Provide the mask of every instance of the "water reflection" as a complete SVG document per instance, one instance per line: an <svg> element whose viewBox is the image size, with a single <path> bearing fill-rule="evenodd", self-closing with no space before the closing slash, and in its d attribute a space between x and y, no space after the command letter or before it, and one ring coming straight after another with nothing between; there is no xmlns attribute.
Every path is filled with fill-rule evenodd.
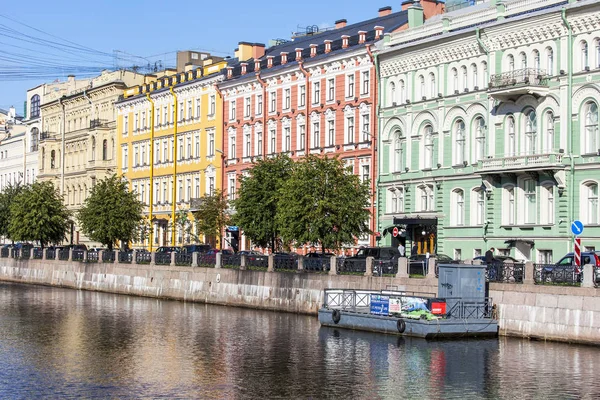
<svg viewBox="0 0 600 400"><path fill-rule="evenodd" d="M495 399L532 398L597 398L600 393L600 382L595 378L600 362L598 348L533 342L511 339L489 340L433 341L319 327L316 317L147 299L96 293L0 283L0 397L22 398L75 396L131 398L135 397L268 398L440 398L453 399L486 398Z"/></svg>

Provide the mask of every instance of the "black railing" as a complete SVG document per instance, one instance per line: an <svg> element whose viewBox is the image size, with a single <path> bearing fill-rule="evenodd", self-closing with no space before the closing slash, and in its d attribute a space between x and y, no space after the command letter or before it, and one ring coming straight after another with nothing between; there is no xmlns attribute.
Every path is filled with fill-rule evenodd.
<svg viewBox="0 0 600 400"><path fill-rule="evenodd" d="M198 266L213 268L215 267L216 263L216 254L199 254L198 259Z"/></svg>
<svg viewBox="0 0 600 400"><path fill-rule="evenodd" d="M46 259L51 260L55 260L56 258L56 249L52 248L46 250Z"/></svg>
<svg viewBox="0 0 600 400"><path fill-rule="evenodd" d="M338 273L343 274L347 274L366 273L366 259L346 259L338 265L337 268Z"/></svg>
<svg viewBox="0 0 600 400"><path fill-rule="evenodd" d="M87 254L87 259L83 261L90 262L96 262L100 261L98 259L99 252L97 251L88 251Z"/></svg>
<svg viewBox="0 0 600 400"><path fill-rule="evenodd" d="M533 264L534 268L534 280L535 284L554 284L570 286L579 286L582 280L582 268L577 267L570 265L546 264Z"/></svg>
<svg viewBox="0 0 600 400"><path fill-rule="evenodd" d="M425 276L427 273L428 268L427 263L426 261L410 260L408 262L408 274L411 275L421 275Z"/></svg>
<svg viewBox="0 0 600 400"><path fill-rule="evenodd" d="M68 248L62 248L64 249L59 249L59 260L63 261L67 261L69 258L69 252L70 252Z"/></svg>
<svg viewBox="0 0 600 400"><path fill-rule="evenodd" d="M19 254L19 258L23 259L27 259L31 258L31 253L32 249L30 248L21 248Z"/></svg>
<svg viewBox="0 0 600 400"><path fill-rule="evenodd" d="M33 251L33 258L36 259L42 259L43 257L43 250L40 248L34 248Z"/></svg>
<svg viewBox="0 0 600 400"><path fill-rule="evenodd" d="M107 251L103 251L102 256L102 262L107 263L114 263L115 261L115 251L111 251L105 250Z"/></svg>
<svg viewBox="0 0 600 400"><path fill-rule="evenodd" d="M331 262L331 257L305 257L303 260L303 270L310 272L324 272L330 270Z"/></svg>
<svg viewBox="0 0 600 400"><path fill-rule="evenodd" d="M53 134L51 132L45 131L40 133L40 141L42 141L48 139L53 138Z"/></svg>
<svg viewBox="0 0 600 400"><path fill-rule="evenodd" d="M263 256L253 256L247 257L246 262L246 266L247 268L260 269L267 269L268 267L268 256L261 255Z"/></svg>
<svg viewBox="0 0 600 400"><path fill-rule="evenodd" d="M0 249L0 257L4 258L8 258L10 253L10 249L8 247L4 247Z"/></svg>
<svg viewBox="0 0 600 400"><path fill-rule="evenodd" d="M491 298L486 298L483 300L476 298L471 299L467 298L455 299L457 298L447 298L446 301L449 305L449 308L446 313L446 317L465 320L471 319L492 318L493 304Z"/></svg>
<svg viewBox="0 0 600 400"><path fill-rule="evenodd" d="M223 254L222 259L222 266L225 267L230 267L237 268L241 266L241 258L242 256L236 254L234 255L227 254Z"/></svg>
<svg viewBox="0 0 600 400"><path fill-rule="evenodd" d="M108 121L104 119L93 119L91 120L90 121L90 129L93 129L98 127L102 127L106 126Z"/></svg>
<svg viewBox="0 0 600 400"><path fill-rule="evenodd" d="M373 260L372 271L373 275L377 276L390 275L394 275L398 273L398 260Z"/></svg>
<svg viewBox="0 0 600 400"><path fill-rule="evenodd" d="M192 264L192 258L193 254L191 253L176 253L175 256L175 264L179 266L191 266Z"/></svg>
<svg viewBox="0 0 600 400"><path fill-rule="evenodd" d="M170 265L171 261L171 253L156 253L155 256L155 264L158 265Z"/></svg>
<svg viewBox="0 0 600 400"><path fill-rule="evenodd" d="M141 264L149 264L151 261L151 253L147 252L136 252L136 263Z"/></svg>
<svg viewBox="0 0 600 400"><path fill-rule="evenodd" d="M84 261L84 251L82 250L73 250L72 255L72 260L75 261Z"/></svg>
<svg viewBox="0 0 600 400"><path fill-rule="evenodd" d="M526 68L524 69L516 70L490 76L489 89L499 89L519 85L523 85L548 86L548 77L543 69Z"/></svg>
<svg viewBox="0 0 600 400"><path fill-rule="evenodd" d="M132 262L133 254L132 252L123 251L119 251L118 254L118 262L121 263L130 263Z"/></svg>
<svg viewBox="0 0 600 400"><path fill-rule="evenodd" d="M486 265L486 277L488 281L493 282L516 283L523 283L525 265L522 263L494 263Z"/></svg>
<svg viewBox="0 0 600 400"><path fill-rule="evenodd" d="M274 264L273 266L275 270L298 270L298 262L297 257L291 255L275 254L273 257Z"/></svg>

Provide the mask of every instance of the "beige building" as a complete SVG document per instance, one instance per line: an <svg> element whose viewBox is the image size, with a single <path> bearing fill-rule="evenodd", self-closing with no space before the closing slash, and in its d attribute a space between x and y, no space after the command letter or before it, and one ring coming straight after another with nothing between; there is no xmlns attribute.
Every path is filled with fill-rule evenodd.
<svg viewBox="0 0 600 400"><path fill-rule="evenodd" d="M39 169L38 180L43 181L52 181L63 196L68 209L74 212L79 209L89 194L96 181L116 173L117 148L115 103L127 88L144 83L144 75L128 71L103 71L101 75L92 79L76 80L74 76L70 76L66 86L47 94L41 106L42 126L39 149ZM91 242L81 233L75 218L71 234L66 237L73 243L84 243L89 246L100 244Z"/></svg>

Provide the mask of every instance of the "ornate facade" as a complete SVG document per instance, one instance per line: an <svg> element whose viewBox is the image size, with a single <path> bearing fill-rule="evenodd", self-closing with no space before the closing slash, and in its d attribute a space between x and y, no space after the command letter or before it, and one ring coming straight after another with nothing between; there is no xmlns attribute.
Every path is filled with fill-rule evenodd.
<svg viewBox="0 0 600 400"><path fill-rule="evenodd" d="M386 37L376 52L380 65L380 150L378 204L378 227L384 234L384 243L408 242L407 249L416 243L418 252L437 252L464 259L481 255L492 246L504 254L537 262L549 262L572 250L571 222L580 219L586 226L582 245L589 249L600 248L600 206L598 200L600 153L598 122L598 100L600 96L600 5L595 1L521 0L497 2L493 0L432 19L420 27ZM401 235L395 238L390 234L394 226L401 228Z"/></svg>

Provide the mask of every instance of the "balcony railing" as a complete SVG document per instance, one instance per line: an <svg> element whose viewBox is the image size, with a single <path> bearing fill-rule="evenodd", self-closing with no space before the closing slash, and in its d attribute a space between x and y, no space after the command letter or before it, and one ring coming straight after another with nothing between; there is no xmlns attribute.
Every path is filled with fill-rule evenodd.
<svg viewBox="0 0 600 400"><path fill-rule="evenodd" d="M49 139L53 139L55 138L53 133L46 131L40 133L40 141L43 141Z"/></svg>
<svg viewBox="0 0 600 400"><path fill-rule="evenodd" d="M107 127L108 123L108 121L104 119L93 119L91 120L90 121L90 129L100 128L105 127Z"/></svg>
<svg viewBox="0 0 600 400"><path fill-rule="evenodd" d="M499 74L492 75L490 78L489 89L503 89L518 86L528 85L541 86L548 86L548 76L544 70L532 68L526 68L524 69L516 70Z"/></svg>
<svg viewBox="0 0 600 400"><path fill-rule="evenodd" d="M562 165L562 160L563 154L539 154L521 155L498 158L490 158L478 161L478 169L481 171L495 171L504 170L527 169L533 170Z"/></svg>

